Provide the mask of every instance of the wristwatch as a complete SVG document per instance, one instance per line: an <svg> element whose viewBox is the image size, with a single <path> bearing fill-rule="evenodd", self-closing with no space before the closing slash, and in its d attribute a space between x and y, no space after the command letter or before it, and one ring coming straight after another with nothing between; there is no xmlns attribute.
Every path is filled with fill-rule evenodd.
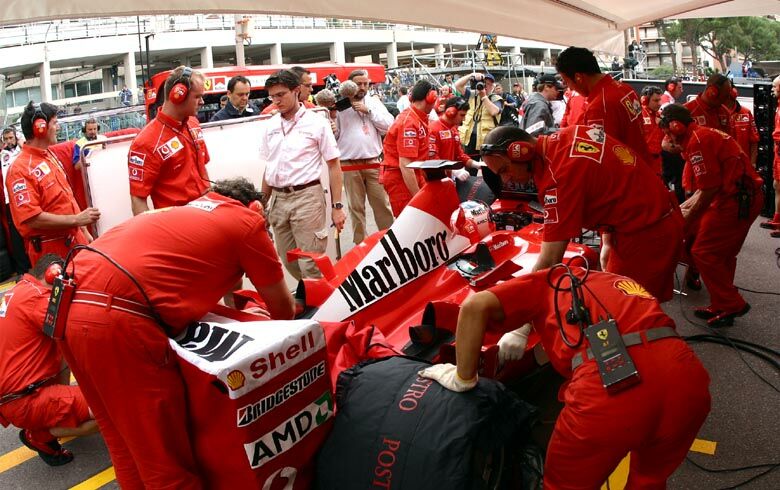
<svg viewBox="0 0 780 490"><path fill-rule="evenodd" d="M332 208L335 209L339 210L343 208L343 204L340 202L333 202L332 204Z"/></svg>

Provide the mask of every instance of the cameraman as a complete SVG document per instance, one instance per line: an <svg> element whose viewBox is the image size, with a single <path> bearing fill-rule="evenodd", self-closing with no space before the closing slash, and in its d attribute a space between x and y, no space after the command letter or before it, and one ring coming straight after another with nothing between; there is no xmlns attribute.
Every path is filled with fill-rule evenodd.
<svg viewBox="0 0 780 490"><path fill-rule="evenodd" d="M463 76L454 83L456 92L462 93L470 108L463 123L459 129L461 140L466 146L465 152L470 155L475 155L482 144L487 133L498 125L498 119L503 108L503 101L499 95L493 93L496 79L490 74L473 73Z"/></svg>
<svg viewBox="0 0 780 490"><path fill-rule="evenodd" d="M549 134L556 131L551 102L557 99L559 91L562 87L554 75L541 75L534 84L535 92L530 95L524 105L524 113L520 127L533 136L537 136L541 134Z"/></svg>

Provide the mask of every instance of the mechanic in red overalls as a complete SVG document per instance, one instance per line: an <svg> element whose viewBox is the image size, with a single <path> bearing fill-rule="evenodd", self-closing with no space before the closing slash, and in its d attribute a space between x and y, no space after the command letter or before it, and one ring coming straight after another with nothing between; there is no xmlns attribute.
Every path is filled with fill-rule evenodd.
<svg viewBox="0 0 780 490"><path fill-rule="evenodd" d="M52 466L60 466L73 460L73 454L59 445L58 437L83 436L97 432L97 425L88 408L87 403L79 387L70 385L70 373L63 362L54 340L44 335L42 328L52 286L44 282L45 272L52 263L62 263L62 259L54 254L47 254L38 261L30 274L25 274L12 289L5 293L0 304L0 424L6 426L10 423L21 429L19 436L24 445L37 452L44 462Z"/></svg>
<svg viewBox="0 0 780 490"><path fill-rule="evenodd" d="M774 181L773 183L775 191L775 212L773 218L760 224L761 227L772 230L771 236L776 237L780 237L780 104L779 102L775 115L774 130L772 134L774 145L773 176ZM780 76L773 79L772 88L772 95L780 102Z"/></svg>
<svg viewBox="0 0 780 490"><path fill-rule="evenodd" d="M203 102L204 84L205 78L201 73L184 66L180 66L171 72L164 85L164 101L155 119L142 129L132 142L128 155L128 167L132 210L134 215L148 210L147 197L151 196L152 203L156 209L185 204L203 195L208 189L209 181L206 165L209 161L209 156L196 115Z"/></svg>
<svg viewBox="0 0 780 490"><path fill-rule="evenodd" d="M650 168L632 149L596 128L585 126L571 126L551 135L534 138L518 128L502 126L491 131L481 149L483 162L505 182L511 181L526 183L533 176L545 214L541 251L534 270L545 269L561 261L570 239L579 237L583 228L611 233L614 239L606 270L634 278L661 302L672 298L674 272L682 244L682 219L676 202Z"/></svg>
<svg viewBox="0 0 780 490"><path fill-rule="evenodd" d="M623 458L630 452L630 467L626 489L665 489L667 479L683 461L710 410L709 376L695 354L676 333L674 321L664 313L655 299L640 285L627 277L601 272L590 272L585 280L585 270L574 266L570 271L586 286L578 289L586 314L583 327L608 316L613 319L639 374L639 383L610 394L602 383L597 364L589 354L589 343L584 338L580 325L556 319L556 311L562 319L573 305L570 277L566 277L563 265L512 279L466 299L460 309L456 337L457 367L450 364L434 365L422 371L421 376L432 378L449 390L466 391L477 385L477 370L484 333L488 328L508 332L498 341L506 359L521 359L528 339L512 330L519 324L530 323L541 338L541 343L554 369L566 379L559 392L559 398L565 405L558 418L547 451L544 469L544 489L599 489ZM554 301L556 293L552 287L561 279L557 310Z"/></svg>
<svg viewBox="0 0 780 490"><path fill-rule="evenodd" d="M209 193L185 205L142 214L110 230L92 244L101 254L91 250L81 250L67 267L77 286L69 314L61 349L95 416L110 452L120 486L124 489L179 489L202 488L190 441L184 384L168 338L178 336L191 322L199 320L246 274L265 302L272 319L292 319L293 301L284 281L280 262L268 235L260 207L254 208L260 193L245 179L216 182Z"/></svg>
<svg viewBox="0 0 780 490"><path fill-rule="evenodd" d="M732 89L731 81L726 77L720 74L713 74L707 80L705 89L694 99L683 104L683 105L690 113L693 119L698 125L720 130L728 134L730 130L729 120L730 118L729 110L723 105L729 99Z"/></svg>
<svg viewBox="0 0 780 490"><path fill-rule="evenodd" d="M729 133L737 142L742 150L749 158L751 164L755 169L758 151L759 134L753 114L749 109L741 105L737 99L738 93L734 87L729 93L729 97L724 105L730 112L730 117L729 124L730 128Z"/></svg>
<svg viewBox="0 0 780 490"><path fill-rule="evenodd" d="M662 176L662 167L661 146L664 135L663 131L658 126L658 119L660 118L659 109L661 105L661 98L662 92L658 87L652 86L646 86L642 92L642 110L643 132L647 145L650 166L656 174Z"/></svg>
<svg viewBox="0 0 780 490"><path fill-rule="evenodd" d="M692 187L693 195L680 206L687 227L694 226L697 230L690 247L691 257L710 293L711 303L708 307L696 309L694 313L699 318L707 319L710 326L731 326L735 318L744 315L750 308L733 284L736 268L737 257L751 225L758 215L763 205L762 181L744 153L732 137L721 131L696 124L690 113L685 107L673 104L664 109L660 125L670 139L681 148L686 162L686 172L693 176Z"/></svg>
<svg viewBox="0 0 780 490"><path fill-rule="evenodd" d="M428 130L428 115L437 102L437 92L428 80L419 80L409 92L411 106L400 114L389 128L383 144L384 159L381 179L389 198L394 217L398 216L406 205L425 183L423 174L406 167L410 162L427 160L429 147Z"/></svg>
<svg viewBox="0 0 780 490"><path fill-rule="evenodd" d="M92 238L86 227L99 219L100 213L96 207L80 210L61 164L49 150L49 146L56 144L58 126L56 106L47 103L35 104L31 101L25 108L21 120L22 130L27 140L18 156L12 164L6 179L6 192L9 197L12 217L23 239L31 264L35 264L44 254L49 253L65 256L73 246L88 243Z"/></svg>
<svg viewBox="0 0 780 490"><path fill-rule="evenodd" d="M469 108L468 102L460 97L454 97L446 100L439 119L429 123L429 146L428 159L439 159L462 162L466 168L478 168L478 164L465 153L462 146L458 129L467 115ZM463 181L469 178L469 172L464 169L455 169L450 173L454 178Z"/></svg>
<svg viewBox="0 0 780 490"><path fill-rule="evenodd" d="M556 63L556 69L569 88L585 96L587 100L583 119L577 123L589 126L600 127L610 136L626 144L647 163L647 148L642 129L642 107L636 92L629 86L616 81L608 74L601 73L596 59L592 52L584 48L570 47L559 54Z"/></svg>

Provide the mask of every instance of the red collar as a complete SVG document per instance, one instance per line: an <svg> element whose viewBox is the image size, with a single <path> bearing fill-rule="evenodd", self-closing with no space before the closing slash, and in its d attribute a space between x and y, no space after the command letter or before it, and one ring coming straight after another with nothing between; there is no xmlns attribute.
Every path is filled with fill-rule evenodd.
<svg viewBox="0 0 780 490"><path fill-rule="evenodd" d="M51 154L48 149L41 149L37 147L30 145L24 145L21 149L25 152L30 153L34 156L44 158L49 157Z"/></svg>
<svg viewBox="0 0 780 490"><path fill-rule="evenodd" d="M605 74L590 90L587 98L589 102L594 98L595 98L597 93L608 85L614 84L615 83L613 79L610 74Z"/></svg>
<svg viewBox="0 0 780 490"><path fill-rule="evenodd" d="M410 108L417 116L420 120L420 121L424 123L428 120L428 114L425 113L416 108L414 105L411 105Z"/></svg>
<svg viewBox="0 0 780 490"><path fill-rule="evenodd" d="M170 127L177 129L184 129L187 125L189 117L182 121L178 121L174 119L166 114L161 110L157 114L157 118L164 124Z"/></svg>

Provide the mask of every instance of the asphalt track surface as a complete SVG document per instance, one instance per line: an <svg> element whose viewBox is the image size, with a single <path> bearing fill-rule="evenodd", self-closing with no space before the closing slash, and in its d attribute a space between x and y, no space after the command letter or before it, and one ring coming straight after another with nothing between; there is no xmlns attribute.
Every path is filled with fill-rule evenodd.
<svg viewBox="0 0 780 490"><path fill-rule="evenodd" d="M688 453L691 460L710 469L727 469L780 462L780 424L776 421L780 405L780 374L763 362L743 352L744 360L733 348L711 344L698 344L693 347L711 375L712 410L698 436L697 450ZM0 430L0 489L114 489L118 487L114 479L107 450L99 434L71 441L65 444L75 455L74 461L66 466L51 468L19 443L18 429L10 427ZM780 246L780 239L771 239L767 231L758 228L758 219L753 227L739 257L736 283L739 287L760 291L780 293L780 272L774 250ZM780 350L780 297L744 291L745 298L753 306L748 315L737 320L734 327L719 329L721 333ZM683 490L705 489L712 490L730 488L770 468L766 467L734 472L708 473L685 461L668 482L668 488ZM687 291L687 296L677 296L663 307L674 319L682 336L709 333L691 313L693 307L709 304L706 289L698 292ZM552 427L556 405L554 401L555 377L551 375L546 379L539 402L543 411L542 429ZM780 467L756 480L739 486L740 489L769 490L780 489ZM611 478L610 489L621 489L625 480L625 464ZM342 248L345 252L351 245L351 234L348 230L341 237ZM774 391L750 371L747 364L775 386ZM369 231L374 231L373 220L369 218Z"/></svg>

